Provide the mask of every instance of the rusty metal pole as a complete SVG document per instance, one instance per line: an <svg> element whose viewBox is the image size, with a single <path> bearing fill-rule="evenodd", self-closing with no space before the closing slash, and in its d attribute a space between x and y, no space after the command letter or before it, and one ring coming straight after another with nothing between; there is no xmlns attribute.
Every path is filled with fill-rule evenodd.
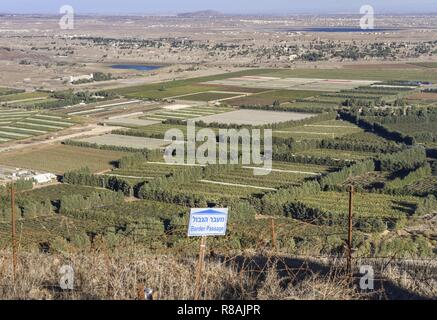
<svg viewBox="0 0 437 320"><path fill-rule="evenodd" d="M271 234L272 238L272 247L274 252L276 253L276 239L275 224L273 216L271 219L271 228L272 236Z"/></svg>
<svg viewBox="0 0 437 320"><path fill-rule="evenodd" d="M15 284L16 275L17 263L17 257L16 236L16 227L15 206L15 196L14 183L12 180L11 185L11 225L12 229L11 234L12 247L13 261L13 280Z"/></svg>
<svg viewBox="0 0 437 320"><path fill-rule="evenodd" d="M206 249L206 236L202 236L201 239L200 247L199 252L199 256L196 275L195 291L195 295L194 300L199 300L200 296L201 288L202 281L201 281L203 270L204 264L204 260Z"/></svg>
<svg viewBox="0 0 437 320"><path fill-rule="evenodd" d="M348 247L347 266L347 270L348 274L351 274L352 266L352 242L353 216L353 204L354 186L350 184L349 193L349 205L348 226Z"/></svg>

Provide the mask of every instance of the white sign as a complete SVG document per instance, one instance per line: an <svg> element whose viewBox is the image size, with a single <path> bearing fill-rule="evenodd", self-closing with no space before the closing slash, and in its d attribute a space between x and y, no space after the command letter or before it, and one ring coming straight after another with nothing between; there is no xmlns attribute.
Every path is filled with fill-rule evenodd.
<svg viewBox="0 0 437 320"><path fill-rule="evenodd" d="M221 208L206 208L204 209L191 209L189 225L188 230L188 237L211 236L222 236L226 234L227 221L228 217L228 208L219 209Z"/></svg>

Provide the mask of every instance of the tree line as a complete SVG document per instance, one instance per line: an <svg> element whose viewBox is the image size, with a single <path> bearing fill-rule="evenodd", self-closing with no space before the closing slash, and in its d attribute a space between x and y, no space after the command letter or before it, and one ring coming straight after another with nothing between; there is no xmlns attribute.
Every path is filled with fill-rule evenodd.
<svg viewBox="0 0 437 320"><path fill-rule="evenodd" d="M401 143L408 145L415 145L415 138L398 131L389 129L382 124L367 119L360 116L359 114L343 110L339 112L341 119L354 123L365 130L373 132L378 135L386 139Z"/></svg>

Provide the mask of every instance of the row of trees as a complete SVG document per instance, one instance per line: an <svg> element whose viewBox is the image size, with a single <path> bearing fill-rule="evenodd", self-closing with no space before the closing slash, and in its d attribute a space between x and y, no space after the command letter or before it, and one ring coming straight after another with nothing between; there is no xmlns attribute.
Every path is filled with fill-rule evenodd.
<svg viewBox="0 0 437 320"><path fill-rule="evenodd" d="M212 122L214 123L208 123L208 124L202 121L196 121L196 126L199 127L215 128L234 129L248 128L269 129L279 129L284 128L295 127L318 122L336 119L337 115L337 111L332 111L319 114L315 116L304 119L298 120L293 120L277 123L268 124L264 125L247 125L229 124ZM181 125L186 126L186 122L184 120L172 119L168 119L163 123L174 125Z"/></svg>
<svg viewBox="0 0 437 320"><path fill-rule="evenodd" d="M291 217L295 219L318 225L331 226L342 226L346 228L348 221L346 214L342 214L338 212L331 212L325 211L319 208L309 207L302 202L296 201L298 202L291 202L286 204L284 208L284 212L287 217ZM387 222L381 218L375 217L363 217L357 216L353 221L355 229L364 232L381 232L387 229Z"/></svg>
<svg viewBox="0 0 437 320"><path fill-rule="evenodd" d="M425 148L421 146L416 146L396 153L380 155L376 162L376 166L377 170L382 171L394 172L403 171L408 171L416 169L418 167L425 165L427 161Z"/></svg>
<svg viewBox="0 0 437 320"><path fill-rule="evenodd" d="M100 144L81 141L75 140L67 140L62 142L63 144L81 147L97 149L104 150L119 151L123 152L138 153L143 154L145 158L151 157L149 158L152 158L162 154L157 150L150 150L146 148L142 149L134 148L126 146L103 145Z"/></svg>
<svg viewBox="0 0 437 320"><path fill-rule="evenodd" d="M363 152L384 153L391 153L400 151L406 147L400 144L392 143L378 142L374 141L370 142L364 142L360 140L352 140L330 139L325 139L318 142L318 148L322 148L339 150L343 150Z"/></svg>
<svg viewBox="0 0 437 320"><path fill-rule="evenodd" d="M63 177L62 182L75 185L82 185L95 187L106 188L116 192L120 192L126 196L133 196L135 191L135 186L131 185L128 181L119 177L113 176L106 176L96 175L92 174L89 168L82 168L82 169L66 172Z"/></svg>
<svg viewBox="0 0 437 320"><path fill-rule="evenodd" d="M33 104L26 104L22 106L27 108L48 109L52 109L75 105L76 105L82 102L89 103L97 102L98 101L102 101L102 99L97 99L96 96L103 97L105 100L114 98L116 96L110 92L103 91L92 93L87 91L81 92L74 92L71 90L68 91L56 92L50 94L49 97L56 100L38 101Z"/></svg>
<svg viewBox="0 0 437 320"><path fill-rule="evenodd" d="M310 106L306 106L300 105L301 106L296 106L292 104L278 105L240 105L240 109L263 110L273 111L292 112L302 112L313 113L317 114L325 112L332 112L336 111L338 107L336 103L332 104L313 105L309 102Z"/></svg>
<svg viewBox="0 0 437 320"><path fill-rule="evenodd" d="M19 180L14 181L14 189L18 192L29 190L33 189L33 182L34 181L30 180L19 179ZM0 196L6 196L10 195L10 191L11 187L10 183L8 183L4 185L0 185Z"/></svg>
<svg viewBox="0 0 437 320"><path fill-rule="evenodd" d="M345 182L348 178L361 175L375 170L375 165L373 160L364 160L366 161L359 162L353 165L344 168L337 172L330 173L320 178L319 182L322 190L328 191L331 190L337 190L339 186Z"/></svg>
<svg viewBox="0 0 437 320"><path fill-rule="evenodd" d="M413 170L404 177L400 177L393 180L387 182L384 187L384 191L395 194L405 187L430 176L431 176L432 172L431 167L428 162L425 165L421 166L414 170Z"/></svg>
<svg viewBox="0 0 437 320"><path fill-rule="evenodd" d="M386 139L401 143L408 145L415 145L415 138L398 131L389 129L382 124L361 117L358 114L343 110L339 112L340 116L342 119L353 123L357 125L365 130L373 132L382 137Z"/></svg>
<svg viewBox="0 0 437 320"><path fill-rule="evenodd" d="M350 161L339 159L334 159L328 156L324 157L319 157L293 154L289 147L285 145L274 145L273 150L272 159L276 161L295 163L313 164L330 166L339 167L343 167L354 162Z"/></svg>
<svg viewBox="0 0 437 320"><path fill-rule="evenodd" d="M35 218L39 216L46 216L54 213L54 207L49 199L41 200L43 201L24 197L20 197L16 199L15 211L16 217L19 219ZM0 221L6 222L10 222L12 212L11 207L10 198L1 195L0 200Z"/></svg>
<svg viewBox="0 0 437 320"><path fill-rule="evenodd" d="M415 123L432 122L437 121L437 109L433 108L411 108L406 112L400 112L381 115L375 114L371 117L376 121L382 124L388 124L411 123Z"/></svg>
<svg viewBox="0 0 437 320"><path fill-rule="evenodd" d="M123 203L125 198L121 192L108 192L96 191L87 196L77 194L69 195L62 196L60 200L60 207L59 212L63 214L68 214L74 212L78 212L82 210L86 210Z"/></svg>
<svg viewBox="0 0 437 320"><path fill-rule="evenodd" d="M421 216L429 214L436 215L437 213L437 201L435 196L433 195L429 195L421 201L417 207L416 212L415 210L415 215L420 216Z"/></svg>

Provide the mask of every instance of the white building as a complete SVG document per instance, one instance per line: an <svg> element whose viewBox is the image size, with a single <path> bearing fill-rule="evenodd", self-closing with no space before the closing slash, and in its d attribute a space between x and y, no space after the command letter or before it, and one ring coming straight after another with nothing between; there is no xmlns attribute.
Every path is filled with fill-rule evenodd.
<svg viewBox="0 0 437 320"><path fill-rule="evenodd" d="M45 173L43 174L37 174L31 177L37 184L41 184L48 183L53 181L57 178L56 175L55 175L51 173Z"/></svg>
<svg viewBox="0 0 437 320"><path fill-rule="evenodd" d="M88 75L72 76L70 76L69 82L71 83L82 80L92 80L94 77L93 73Z"/></svg>

